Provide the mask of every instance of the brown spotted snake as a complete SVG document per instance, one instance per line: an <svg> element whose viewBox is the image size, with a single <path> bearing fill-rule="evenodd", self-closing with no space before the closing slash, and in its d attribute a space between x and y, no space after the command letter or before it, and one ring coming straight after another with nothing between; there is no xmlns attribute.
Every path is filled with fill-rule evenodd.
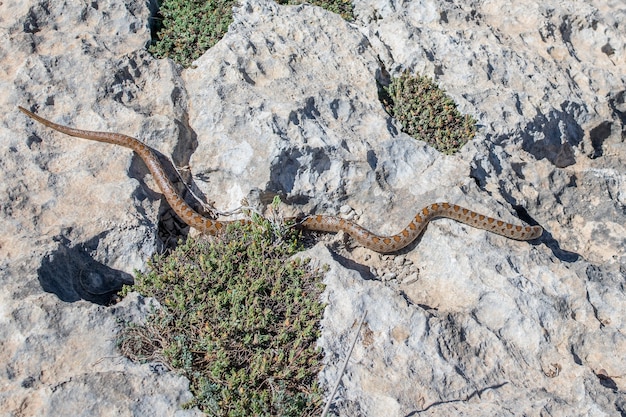
<svg viewBox="0 0 626 417"><path fill-rule="evenodd" d="M451 203L441 202L424 207L400 233L392 236L378 236L351 221L334 216L318 215L307 216L297 220L301 228L314 231L335 232L343 231L351 236L358 244L377 252L388 253L397 251L407 246L419 236L433 218L450 218L474 227L492 232L514 240L532 240L541 236L543 232L542 227L516 225L486 216ZM207 234L216 235L231 221L216 221L203 216L190 207L179 195L168 178L164 169L152 149L137 139L122 134L81 130L57 124L41 117L19 106L20 110L31 118L53 129L71 136L114 144L129 148L136 152L145 163L164 196L177 215L187 224Z"/></svg>

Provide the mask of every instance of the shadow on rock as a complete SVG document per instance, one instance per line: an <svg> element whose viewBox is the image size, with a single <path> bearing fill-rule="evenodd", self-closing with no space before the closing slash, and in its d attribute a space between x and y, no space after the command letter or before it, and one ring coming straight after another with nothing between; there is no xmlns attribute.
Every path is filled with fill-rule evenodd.
<svg viewBox="0 0 626 417"><path fill-rule="evenodd" d="M442 405L461 402L466 402L477 395L480 398L483 393L489 390L496 390L508 384L508 382L504 382L499 384L498 384L475 390L475 391L465 398L453 399L451 400L439 401L431 404L422 410L417 410L410 413L404 417L411 417L419 415L419 414L437 406Z"/></svg>
<svg viewBox="0 0 626 417"><path fill-rule="evenodd" d="M569 251L562 249L559 242L553 237L551 233L544 229L544 232L541 238L542 243L544 243L552 252L555 257L564 262L570 263L578 261L581 257L578 253Z"/></svg>
<svg viewBox="0 0 626 417"><path fill-rule="evenodd" d="M335 251L331 251L331 254L334 260L338 262L341 266L347 269L357 271L355 272L359 273L364 280L379 280L371 271L369 267L354 261L341 255Z"/></svg>
<svg viewBox="0 0 626 417"><path fill-rule="evenodd" d="M84 300L102 305L107 305L111 303L116 294L124 284L133 284L132 276L124 272L113 269L97 261L91 256L93 244L100 240L104 236L97 236L89 241L72 246L67 238L60 238L58 248L43 259L38 269L38 278L43 289L58 296L62 301L69 302Z"/></svg>
<svg viewBox="0 0 626 417"><path fill-rule="evenodd" d="M552 110L546 115L539 112L531 122L522 130L523 134L522 148L532 154L538 160L546 158L556 167L563 168L572 165L576 162L575 155L573 148L578 146L583 141L584 131L577 121L575 115L581 111L580 107L577 103L567 102L562 104L562 111Z"/></svg>

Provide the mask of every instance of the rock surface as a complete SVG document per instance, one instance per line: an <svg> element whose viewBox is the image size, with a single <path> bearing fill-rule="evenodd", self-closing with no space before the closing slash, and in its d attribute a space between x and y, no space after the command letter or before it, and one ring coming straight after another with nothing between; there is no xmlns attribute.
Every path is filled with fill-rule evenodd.
<svg viewBox="0 0 626 417"><path fill-rule="evenodd" d="M202 415L196 410L184 410L180 407L191 398L187 380L153 365L135 365L120 355L115 345L121 319L138 315L144 309L136 298L113 307L103 307L110 299L111 291L131 280L133 268L141 268L155 250L158 241L154 232L160 201L143 164L127 150L56 135L26 120L17 110L17 106L34 107L54 121L98 130L121 130L138 136L176 158L177 118L182 107L174 104L177 76L172 63L156 61L142 50L149 39L149 11L143 3L116 1L25 2L9 0L0 3L2 69L0 73L2 120L0 127L0 205L1 209L0 260L0 416L183 416Z"/></svg>
<svg viewBox="0 0 626 417"><path fill-rule="evenodd" d="M0 246L0 353L0 412L5 415L192 415L198 412L179 408L190 397L185 380L152 366L131 364L114 350L119 318L140 316L146 306L136 297L106 308L111 291L130 278L160 246L164 231L176 226L144 165L126 149L66 137L29 122L15 107L29 106L51 120L85 129L115 131L140 138L192 172L191 187L195 194L224 211L240 206L242 198L261 209L278 193L291 210L349 217L375 232L396 233L422 205L446 200L510 221L535 221L547 229L539 243L514 242L447 220L434 221L418 241L401 254L382 256L354 246L342 236L326 236L303 255L329 266L322 340L327 364L320 378L327 387L334 383L362 312L369 312L334 405L338 415L473 415L624 415L626 411L626 127L626 7L620 2L517 2L355 1L356 22L351 24L315 6L280 6L261 0L244 0L226 37L197 61L195 68L181 71L168 61L154 59L143 50L149 38L147 5L112 0L89 5L71 1L56 6L8 1L2 2L2 108L0 174L1 227ZM378 102L377 83L405 69L433 76L461 107L479 120L478 136L454 156L446 156L404 135Z"/></svg>

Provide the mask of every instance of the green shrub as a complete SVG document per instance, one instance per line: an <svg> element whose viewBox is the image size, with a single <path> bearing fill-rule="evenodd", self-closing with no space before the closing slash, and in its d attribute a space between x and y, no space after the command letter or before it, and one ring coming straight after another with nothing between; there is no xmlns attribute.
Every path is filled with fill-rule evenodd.
<svg viewBox="0 0 626 417"><path fill-rule="evenodd" d="M448 154L452 154L458 151L461 147L475 136L476 130L476 120L468 115L461 115L452 99L445 94L429 77L412 75L408 72L404 72L399 77L393 78L388 86L381 88L380 95L381 100L387 112L399 121L404 132L416 139L425 141L441 152Z"/></svg>
<svg viewBox="0 0 626 417"><path fill-rule="evenodd" d="M134 286L123 291L135 290L144 295L156 298L163 307L153 313L144 326L130 325L123 330L119 343L123 353L135 360L160 360L189 377L195 398L190 404L213 416L297 416L319 414L322 398L317 383L321 354L316 347L324 305L319 301L323 287L319 273L308 266L308 262L290 258L298 249L297 233L291 229L278 230L267 221L258 219L257 224L229 226L227 232L218 239L190 239L167 256L158 257L150 264L148 273L138 274Z"/></svg>
<svg viewBox="0 0 626 417"><path fill-rule="evenodd" d="M185 67L190 66L192 62L221 39L227 31L232 20L232 8L235 4L236 0L161 0L159 14L162 19L156 26L156 38L148 50L158 58L169 57Z"/></svg>

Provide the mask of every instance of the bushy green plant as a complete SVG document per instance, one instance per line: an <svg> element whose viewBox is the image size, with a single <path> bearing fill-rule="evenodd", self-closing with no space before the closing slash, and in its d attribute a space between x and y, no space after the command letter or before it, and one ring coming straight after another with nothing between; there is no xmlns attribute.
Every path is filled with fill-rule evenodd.
<svg viewBox="0 0 626 417"><path fill-rule="evenodd" d="M232 21L232 7L236 4L236 0L160 0L159 16L162 20L156 26L156 38L148 50L158 58L168 57L186 67L190 66L193 61L199 57L223 37Z"/></svg>
<svg viewBox="0 0 626 417"><path fill-rule="evenodd" d="M299 248L296 232L291 229L278 229L265 220L257 220L254 224L229 226L227 232L218 239L190 239L167 256L160 256L151 262L147 273L137 275L133 290L157 299L162 307L152 315L144 326L133 325L125 328L120 339L120 349L129 357L141 360L161 360L171 368L179 370L190 379L195 398L191 404L213 416L296 416L320 414L321 396L317 383L321 354L316 347L323 308L320 298L323 287L319 274L305 262L290 258Z"/></svg>
<svg viewBox="0 0 626 417"><path fill-rule="evenodd" d="M427 76L413 75L408 72L404 72L398 77L393 78L388 86L382 88L380 96L384 106L388 113L401 123L403 131L416 139L425 141L441 152L448 154L452 154L458 151L461 147L475 136L476 130L476 120L468 115L463 115L458 111L455 102Z"/></svg>

